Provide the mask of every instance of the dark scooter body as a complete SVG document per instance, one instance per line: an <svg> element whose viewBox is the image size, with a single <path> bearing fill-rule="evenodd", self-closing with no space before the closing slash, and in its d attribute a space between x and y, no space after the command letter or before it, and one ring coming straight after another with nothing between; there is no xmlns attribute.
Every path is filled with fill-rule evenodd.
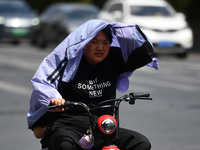
<svg viewBox="0 0 200 150"><path fill-rule="evenodd" d="M118 99L112 99L103 101L98 104L93 108L90 108L85 104L81 102L74 102L66 101L64 105L57 105L49 106L49 109L55 109L59 107L62 107L66 109L66 112L68 109L72 109L77 106L81 106L83 108L88 112L88 116L90 121L90 129L89 129L87 134L82 137L80 141L79 141L82 148L85 149L91 149L93 144L94 144L96 138L100 138L104 140L104 145L101 150L119 150L118 146L112 145L110 144L110 140L118 136L119 122L119 106L122 101L129 102L129 104L133 105L134 104L136 99L147 100L152 100L152 98L150 98L150 94L147 92L139 92L137 93L131 93L123 96ZM103 109L108 109L106 108L113 109L113 115L104 115L100 116L97 120L92 113L93 112L97 110L103 111ZM45 149L41 149L44 150L48 150L47 148Z"/></svg>

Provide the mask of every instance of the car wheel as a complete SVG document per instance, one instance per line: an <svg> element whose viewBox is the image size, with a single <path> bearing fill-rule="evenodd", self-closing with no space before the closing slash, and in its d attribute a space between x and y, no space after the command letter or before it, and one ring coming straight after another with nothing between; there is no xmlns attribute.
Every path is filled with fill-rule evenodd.
<svg viewBox="0 0 200 150"><path fill-rule="evenodd" d="M64 33L66 32L61 31L59 32L58 33L56 41L56 44L60 44L69 34Z"/></svg>
<svg viewBox="0 0 200 150"><path fill-rule="evenodd" d="M47 46L47 42L44 34L40 33L36 39L36 46L42 49L46 48Z"/></svg>
<svg viewBox="0 0 200 150"><path fill-rule="evenodd" d="M14 40L10 42L14 45L17 45L21 42L17 40Z"/></svg>
<svg viewBox="0 0 200 150"><path fill-rule="evenodd" d="M177 57L181 59L183 59L187 58L188 54L187 52L183 52L185 53L176 54Z"/></svg>

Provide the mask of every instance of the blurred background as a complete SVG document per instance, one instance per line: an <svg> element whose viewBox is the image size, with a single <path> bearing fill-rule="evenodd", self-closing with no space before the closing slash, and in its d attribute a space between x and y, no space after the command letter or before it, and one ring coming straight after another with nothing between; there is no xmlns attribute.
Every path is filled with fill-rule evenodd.
<svg viewBox="0 0 200 150"><path fill-rule="evenodd" d="M200 1L198 0L97 0L42 0L38 1L34 0L0 0L0 94L1 98L0 113L0 150L9 150L13 149L18 150L31 150L40 149L40 141L33 136L32 131L27 129L26 114L29 108L29 100L32 90L30 81L36 70L45 56L49 54L63 39L80 25L90 19L102 19L113 22L118 21L127 24L137 24L150 39L154 46L156 55L159 59L160 70L156 71L146 67L137 70L130 79L130 87L128 92L137 91L149 91L153 99L153 102L147 102L137 101L135 105L122 104L120 114L120 125L140 132L148 137L151 141L153 150L199 150L200 146L200 119L198 116L200 113L200 41ZM122 95L117 92L117 96Z"/></svg>
<svg viewBox="0 0 200 150"><path fill-rule="evenodd" d="M194 36L194 46L193 44L194 49L198 49L200 46L200 31L199 26L200 22L199 21L200 11L199 9L200 1L196 0L165 0L168 2L174 7L177 12L180 12L184 14L187 21L190 27L192 28ZM50 5L53 3L60 2L78 2L92 4L99 8L100 9L101 9L106 6L105 5L106 0L97 0L99 1L91 0L52 0L45 1L47 0L41 0L40 3L39 3L34 0L27 0L27 1L33 9L34 9L40 14Z"/></svg>

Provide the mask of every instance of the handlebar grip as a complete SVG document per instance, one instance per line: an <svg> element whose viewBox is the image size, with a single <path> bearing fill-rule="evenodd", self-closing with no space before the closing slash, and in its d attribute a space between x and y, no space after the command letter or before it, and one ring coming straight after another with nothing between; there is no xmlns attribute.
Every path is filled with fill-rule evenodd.
<svg viewBox="0 0 200 150"><path fill-rule="evenodd" d="M48 106L49 111L50 110L55 109L59 107L63 107L63 105L52 105Z"/></svg>
<svg viewBox="0 0 200 150"><path fill-rule="evenodd" d="M138 97L150 97L150 93L146 91L147 92L136 92L130 93L130 95L137 98Z"/></svg>
<svg viewBox="0 0 200 150"><path fill-rule="evenodd" d="M67 109L69 109L70 105L72 107L79 104L80 103L68 101L65 101L65 104L61 105L49 105L48 108L50 110L55 109L61 107Z"/></svg>

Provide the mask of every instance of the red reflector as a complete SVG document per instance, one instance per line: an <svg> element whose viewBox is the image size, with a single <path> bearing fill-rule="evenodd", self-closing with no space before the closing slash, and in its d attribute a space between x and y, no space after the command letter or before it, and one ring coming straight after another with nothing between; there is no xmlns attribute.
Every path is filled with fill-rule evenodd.
<svg viewBox="0 0 200 150"><path fill-rule="evenodd" d="M117 146L107 146L102 149L103 150L119 150Z"/></svg>

